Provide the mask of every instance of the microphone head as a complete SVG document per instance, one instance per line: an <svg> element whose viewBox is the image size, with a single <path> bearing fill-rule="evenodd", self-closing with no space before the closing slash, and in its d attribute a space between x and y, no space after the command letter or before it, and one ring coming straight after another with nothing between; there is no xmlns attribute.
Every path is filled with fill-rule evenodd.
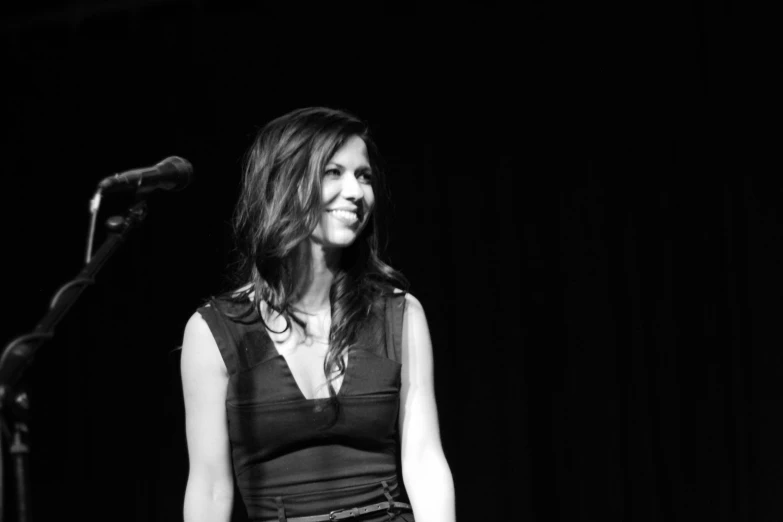
<svg viewBox="0 0 783 522"><path fill-rule="evenodd" d="M145 194L157 190L178 191L183 189L190 184L193 171L192 164L183 158L176 156L170 156L153 166L139 169L134 169L105 178L98 185L99 189L105 192L130 191L135 191L139 194Z"/></svg>
<svg viewBox="0 0 783 522"><path fill-rule="evenodd" d="M176 191L182 190L190 184L192 178L193 170L192 164L187 160L178 156L169 156L155 165L157 182L153 186L149 187L151 191L156 188L165 190ZM145 189L143 183L141 188L141 192Z"/></svg>

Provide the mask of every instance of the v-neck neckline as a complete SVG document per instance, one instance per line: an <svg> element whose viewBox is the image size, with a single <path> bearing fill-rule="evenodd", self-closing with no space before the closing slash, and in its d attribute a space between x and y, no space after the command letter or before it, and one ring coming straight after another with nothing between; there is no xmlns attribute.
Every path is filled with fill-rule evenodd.
<svg viewBox="0 0 783 522"><path fill-rule="evenodd" d="M276 346L274 346L274 341L269 337L269 341L273 343L273 348L277 353L276 357L278 357L282 359L286 371L293 385L297 390L301 400L310 401L320 401L329 400L329 397L316 397L310 398L306 397L292 370L286 357L278 351ZM350 357L347 357L347 360L345 370L342 381L339 387L335 389L335 393L336 397L341 397L344 389L348 381L348 371L350 368Z"/></svg>
<svg viewBox="0 0 783 522"><path fill-rule="evenodd" d="M307 398L293 372L287 358L278 350L277 345L267 330L265 326L262 329L267 342L270 343L271 347L276 355L274 356L281 358L286 371L291 382L296 389L301 400L311 402L329 400L328 396L324 398L319 397ZM346 360L345 371L339 389L335 389L335 397L341 397L344 389L348 381L348 371L350 368L350 355L346 353Z"/></svg>

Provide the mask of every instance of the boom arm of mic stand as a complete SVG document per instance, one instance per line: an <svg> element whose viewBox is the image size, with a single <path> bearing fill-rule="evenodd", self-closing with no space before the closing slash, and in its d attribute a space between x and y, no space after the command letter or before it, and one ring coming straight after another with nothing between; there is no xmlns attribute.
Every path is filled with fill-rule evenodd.
<svg viewBox="0 0 783 522"><path fill-rule="evenodd" d="M95 276L122 244L129 232L138 226L146 216L146 202L142 199L130 208L127 216L119 222L115 221L114 229L98 251L74 279L65 283L53 297L48 311L32 332L16 338L7 345L0 356L0 408L4 407L1 403L9 396L9 392L21 377L25 368L31 363L35 353L43 342L51 338L55 327L63 318L87 286L93 284Z"/></svg>

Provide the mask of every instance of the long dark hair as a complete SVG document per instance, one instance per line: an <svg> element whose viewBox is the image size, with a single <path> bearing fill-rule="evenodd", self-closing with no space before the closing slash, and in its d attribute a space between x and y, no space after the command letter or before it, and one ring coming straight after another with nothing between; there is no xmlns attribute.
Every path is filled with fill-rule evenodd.
<svg viewBox="0 0 783 522"><path fill-rule="evenodd" d="M380 258L379 232L380 218L388 194L384 185L382 164L375 144L365 123L345 111L319 107L295 110L269 122L258 133L246 156L242 187L233 222L237 257L232 285L243 285L243 289L224 293L221 298L240 305L246 305L235 319L251 322L259 321L269 328L259 310L262 302L285 318L288 331L292 320L304 329L306 325L293 312L299 276L304 273L302 263L310 263L309 251L305 260L296 254L298 246L308 239L318 224L322 212L321 181L327 162L350 137L357 136L365 142L372 171L372 187L376 197L376 204L369 221L357 239L341 253L340 265L330 289L331 319L328 350L323 364L331 401L336 404L337 398L332 381L346 372L343 356L356 341L359 330L370 317L376 298L393 292L396 287L407 291L408 284L405 278Z"/></svg>

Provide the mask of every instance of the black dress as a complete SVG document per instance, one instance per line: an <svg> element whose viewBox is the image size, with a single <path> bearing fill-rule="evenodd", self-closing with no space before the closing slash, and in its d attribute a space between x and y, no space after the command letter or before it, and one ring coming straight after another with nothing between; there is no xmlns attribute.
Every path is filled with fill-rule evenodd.
<svg viewBox="0 0 783 522"><path fill-rule="evenodd" d="M231 319L218 310L240 311L225 302L197 309L211 330L229 373L226 407L235 480L250 519L254 521L280 520L284 518L327 514L335 510L359 507L386 501L389 495L397 501L406 501L400 478L398 429L397 424L401 378L401 337L405 301L404 294L395 294L377 300L370 322L360 330L356 346L349 352L346 372L338 393L339 408L333 408L328 399L306 399L299 388L283 356L278 353L264 326L260 322L248 325ZM390 520L385 510L361 517L363 521ZM409 512L398 516L397 520L414 520Z"/></svg>

